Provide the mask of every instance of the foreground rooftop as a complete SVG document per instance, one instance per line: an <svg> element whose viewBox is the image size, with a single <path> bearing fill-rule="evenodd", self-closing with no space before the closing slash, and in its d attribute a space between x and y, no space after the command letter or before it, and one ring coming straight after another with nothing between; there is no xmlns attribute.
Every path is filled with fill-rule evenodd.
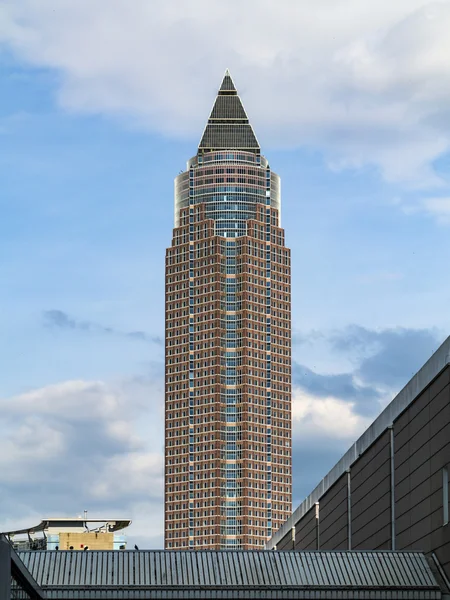
<svg viewBox="0 0 450 600"><path fill-rule="evenodd" d="M405 599L440 600L445 592L439 577L438 566L419 552L302 552L232 551L112 551L66 552L50 551L13 553L13 558L33 581L37 591L36 599L83 599L106 598L110 599L159 598L207 598L286 599L290 598L329 599Z"/></svg>

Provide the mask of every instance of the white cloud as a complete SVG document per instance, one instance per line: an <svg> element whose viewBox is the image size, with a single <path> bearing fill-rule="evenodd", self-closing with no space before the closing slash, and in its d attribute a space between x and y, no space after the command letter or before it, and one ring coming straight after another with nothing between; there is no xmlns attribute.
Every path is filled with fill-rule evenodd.
<svg viewBox="0 0 450 600"><path fill-rule="evenodd" d="M50 385L9 399L0 399L2 448L0 467L2 474L2 492L0 499L0 531L30 525L47 515L69 516L79 514L86 508L91 516L115 516L132 518L133 523L128 533L133 545L136 541L141 547L161 546L163 522L163 412L161 383L137 379L112 383L83 381L68 381ZM315 397L296 389L293 401L293 418L294 438L303 440L353 441L368 424L368 420L354 413L353 404L331 397Z"/></svg>
<svg viewBox="0 0 450 600"><path fill-rule="evenodd" d="M3 482L12 481L20 481L27 477L33 478L33 471L56 456L64 454L66 446L62 432L57 430L33 416L29 416L11 430L3 433L2 438L2 451L0 455L0 468Z"/></svg>
<svg viewBox="0 0 450 600"><path fill-rule="evenodd" d="M331 396L325 397L312 395L298 388L294 388L292 403L293 425L293 437L303 439L313 439L354 440L358 438L370 424L373 419L361 416L354 411L354 404Z"/></svg>
<svg viewBox="0 0 450 600"><path fill-rule="evenodd" d="M129 494L131 489L133 495L146 499L152 498L158 502L162 502L163 492L163 458L161 453L153 452L131 452L117 456L113 456L105 460L103 477L94 483L92 487L92 494L99 498L107 498L115 494L120 496Z"/></svg>
<svg viewBox="0 0 450 600"><path fill-rule="evenodd" d="M121 396L117 391L113 393L104 382L72 381L68 381L50 385L20 395L10 399L1 401L9 414L29 414L34 412L43 415L47 414L56 415L78 421L88 419L105 417L109 420L120 411Z"/></svg>
<svg viewBox="0 0 450 600"><path fill-rule="evenodd" d="M134 524L129 531L130 536L137 536L148 544L161 542L162 520L153 516L161 511L163 492L162 480L163 468L162 393L161 382L136 378L112 383L83 381L68 381L51 385L10 398L0 399L2 450L0 457L1 487L0 500L0 531L33 524L43 517L49 515L73 516L88 508L92 516L109 517L118 515L133 518ZM143 527L153 519L149 532Z"/></svg>
<svg viewBox="0 0 450 600"><path fill-rule="evenodd" d="M443 225L450 225L450 197L438 197L434 198L428 198L423 201L422 206L423 211L436 218L439 223Z"/></svg>
<svg viewBox="0 0 450 600"><path fill-rule="evenodd" d="M226 3L197 0L148 1L104 0L9 0L1 9L0 39L18 55L33 64L56 69L60 72L58 99L65 109L123 116L164 134L199 136L224 67L231 67L263 145L296 146L305 144L323 150L333 168L358 167L369 164L379 167L385 178L425 187L442 183L431 166L434 159L450 148L450 130L448 116L450 85L447 75L450 50L450 3L421 0L372 1L248 0L244 3L232 0Z"/></svg>

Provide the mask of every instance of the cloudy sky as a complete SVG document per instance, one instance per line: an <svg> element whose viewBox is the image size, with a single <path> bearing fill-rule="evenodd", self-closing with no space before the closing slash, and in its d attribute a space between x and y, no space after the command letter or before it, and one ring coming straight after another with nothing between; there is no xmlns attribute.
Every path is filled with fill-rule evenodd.
<svg viewBox="0 0 450 600"><path fill-rule="evenodd" d="M230 68L264 151L283 183L283 222L293 258L294 398L294 504L299 503L450 332L450 240L450 1L411 0L188 0L0 0L0 438L0 530L29 525L45 516L82 514L132 517L130 541L149 548L162 546L163 355L164 255L173 224L173 179L194 152L225 69Z"/></svg>

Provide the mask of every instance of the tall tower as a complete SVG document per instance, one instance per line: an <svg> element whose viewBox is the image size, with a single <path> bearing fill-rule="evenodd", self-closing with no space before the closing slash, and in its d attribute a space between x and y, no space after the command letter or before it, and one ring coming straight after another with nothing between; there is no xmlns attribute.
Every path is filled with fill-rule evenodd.
<svg viewBox="0 0 450 600"><path fill-rule="evenodd" d="M290 251L284 244L284 231L280 225L280 180L261 153L258 142L228 70L224 77L196 154L187 164L187 170L175 178L175 224L172 243L166 253L165 492L165 548L174 549L260 549L291 513L291 336Z"/></svg>

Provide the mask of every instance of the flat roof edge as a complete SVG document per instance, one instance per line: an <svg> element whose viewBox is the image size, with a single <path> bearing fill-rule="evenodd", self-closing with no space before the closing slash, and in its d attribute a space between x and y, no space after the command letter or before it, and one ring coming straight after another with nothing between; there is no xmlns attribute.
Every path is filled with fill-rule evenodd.
<svg viewBox="0 0 450 600"><path fill-rule="evenodd" d="M131 519L109 519L77 517L69 518L71 517L64 517L56 518L44 518L38 525L26 528L9 531L0 532L1 533L7 536L19 535L23 534L40 532L45 531L48 526L52 526L52 523L63 523L72 524L77 523L81 524L88 523L105 523L114 524L113 532L127 527L132 523Z"/></svg>
<svg viewBox="0 0 450 600"><path fill-rule="evenodd" d="M385 408L368 428L347 451L304 501L296 509L289 518L267 543L266 548L271 550L314 505L337 480L346 472L362 453L366 451L383 432L387 430L401 414L439 375L450 363L450 335L429 359Z"/></svg>

